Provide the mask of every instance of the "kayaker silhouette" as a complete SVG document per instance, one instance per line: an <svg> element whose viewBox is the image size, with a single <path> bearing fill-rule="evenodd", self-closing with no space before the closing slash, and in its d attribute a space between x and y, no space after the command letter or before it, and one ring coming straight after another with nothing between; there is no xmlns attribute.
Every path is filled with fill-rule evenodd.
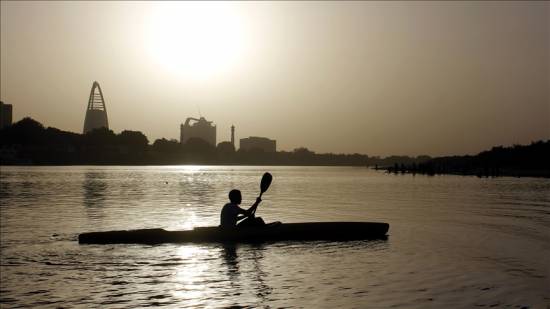
<svg viewBox="0 0 550 309"><path fill-rule="evenodd" d="M271 183L272 177L270 173L264 173L260 186L261 192L255 203L247 210L243 209L239 206L242 201L242 196L240 191L236 189L231 190L229 193L229 197L230 203L225 204L222 209L220 219L220 226L223 227L248 226L261 226L266 224L261 217L255 217L255 213L258 206L262 200L261 196L267 189Z"/></svg>
<svg viewBox="0 0 550 309"><path fill-rule="evenodd" d="M262 201L260 197L257 198L255 203L248 209L246 210L240 207L239 206L242 200L241 191L234 189L229 192L229 198L230 202L224 205L221 212L221 217L220 223L221 227L236 227L239 220L243 220L238 225L265 225L264 221L259 217L254 217L254 213L258 205Z"/></svg>

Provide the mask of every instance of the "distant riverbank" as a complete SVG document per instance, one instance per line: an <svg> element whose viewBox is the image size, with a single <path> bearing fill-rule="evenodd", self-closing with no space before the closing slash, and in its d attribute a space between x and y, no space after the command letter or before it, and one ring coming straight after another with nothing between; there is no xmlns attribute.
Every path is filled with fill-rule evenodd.
<svg viewBox="0 0 550 309"><path fill-rule="evenodd" d="M391 167L378 168L377 170L382 170L391 174L405 174L434 176L439 175L454 175L465 176L488 177L525 177L546 178L550 178L550 170L548 169L533 170L529 169L521 170L523 169L509 169L505 168L493 169L484 169L482 168L463 171L459 170L449 170L445 171L431 172L416 170L405 167L405 169L398 167L391 166Z"/></svg>
<svg viewBox="0 0 550 309"><path fill-rule="evenodd" d="M290 151L265 152L260 149L238 150L229 142L223 142L214 146L199 138L193 138L182 144L176 140L158 139L151 144L142 132L126 130L118 134L105 128L100 128L84 134L69 132L50 127L46 128L40 123L30 118L25 118L0 130L0 165L56 165L63 166L86 165L124 165L129 166L152 165L219 165L272 166L358 166L371 167L393 173L406 173L432 175L442 174L473 175L484 177L512 176L517 177L550 177L550 140L534 142L529 145L515 145L511 147L498 146L473 156L453 156L432 158L428 156L389 156L384 158L356 153L352 154L316 153L304 147L300 147Z"/></svg>
<svg viewBox="0 0 550 309"><path fill-rule="evenodd" d="M396 163L393 165L382 168L390 173L406 173L432 175L444 174L463 175L474 175L480 177L497 177L501 176L522 177L541 177L550 178L550 141L533 142L529 145L515 145L511 147L493 147L491 150L482 152L474 156L455 156L434 158L419 164Z"/></svg>
<svg viewBox="0 0 550 309"><path fill-rule="evenodd" d="M40 123L30 118L25 118L20 121L0 130L0 161L2 165L199 165L265 165L288 166L346 166L389 165L398 162L410 162L421 163L431 158L426 156L414 157L394 156L385 158L371 157L364 154L337 154L329 153L319 154L304 147L299 147L291 151L264 152L260 149L238 150L231 143L223 142L214 146L199 138L192 138L183 144L176 140L158 139L151 144L142 132L125 130L118 134L105 128L100 128L84 134L64 131L50 127L46 128Z"/></svg>

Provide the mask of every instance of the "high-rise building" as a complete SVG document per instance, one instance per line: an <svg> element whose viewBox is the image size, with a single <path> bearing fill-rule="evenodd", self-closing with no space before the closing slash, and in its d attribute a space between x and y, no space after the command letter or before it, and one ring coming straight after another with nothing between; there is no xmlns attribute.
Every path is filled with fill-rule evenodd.
<svg viewBox="0 0 550 309"><path fill-rule="evenodd" d="M264 151L265 152L276 152L276 140L272 140L264 137L256 137L250 136L252 137L244 138L240 139L240 150L246 150L246 151L255 149Z"/></svg>
<svg viewBox="0 0 550 309"><path fill-rule="evenodd" d="M0 102L0 129L1 129L12 124L12 105L10 104L6 104L1 101Z"/></svg>
<svg viewBox="0 0 550 309"><path fill-rule="evenodd" d="M94 80L91 90L85 118L84 123L83 133L86 133L95 129L103 127L109 128L108 124L108 120L105 102L103 94L100 86L98 82Z"/></svg>
<svg viewBox="0 0 550 309"><path fill-rule="evenodd" d="M190 117L186 119L185 124L180 124L180 143L186 143L189 139L194 138L199 138L205 141L215 147L216 145L216 126L212 124L212 121L207 121L204 117L200 117L200 119ZM194 123L190 124L191 121L194 121Z"/></svg>
<svg viewBox="0 0 550 309"><path fill-rule="evenodd" d="M231 143L235 149L235 137L234 135L235 131L235 127L233 124L231 127Z"/></svg>

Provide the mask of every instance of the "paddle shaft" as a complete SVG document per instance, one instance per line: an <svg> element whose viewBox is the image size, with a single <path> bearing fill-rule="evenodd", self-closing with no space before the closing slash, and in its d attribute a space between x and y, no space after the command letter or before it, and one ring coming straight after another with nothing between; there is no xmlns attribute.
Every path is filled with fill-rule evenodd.
<svg viewBox="0 0 550 309"><path fill-rule="evenodd" d="M258 206L257 204L256 206L253 210L251 214L251 216L254 216ZM259 196L259 198L261 198L263 193L262 191Z"/></svg>

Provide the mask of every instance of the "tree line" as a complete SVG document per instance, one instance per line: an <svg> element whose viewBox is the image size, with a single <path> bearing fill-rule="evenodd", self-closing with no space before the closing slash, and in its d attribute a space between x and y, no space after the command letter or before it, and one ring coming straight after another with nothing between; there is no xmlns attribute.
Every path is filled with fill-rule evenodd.
<svg viewBox="0 0 550 309"><path fill-rule="evenodd" d="M445 174L468 175L474 175L480 177L488 177L509 176L520 177L525 176L550 178L550 140L542 141L533 142L529 145L514 145L510 147L498 146L475 155L437 157L418 164L414 163L410 164L401 162L385 168L387 171L393 173L407 173L432 175Z"/></svg>
<svg viewBox="0 0 550 309"><path fill-rule="evenodd" d="M114 164L118 165L147 164L232 164L255 165L321 165L366 166L370 159L366 154L318 154L306 148L298 148L292 151L264 152L259 149L253 149L249 151L236 150L230 142L222 142L214 146L199 138L192 138L182 145L178 140L157 139L151 144L146 136L141 132L137 131L125 130L117 134L111 130L104 128L96 129L85 134L63 131L56 128L46 127L34 119L25 118L10 126L3 128L0 132L0 145L2 153L2 164L76 165L85 164Z"/></svg>
<svg viewBox="0 0 550 309"><path fill-rule="evenodd" d="M265 152L259 149L253 149L249 151L236 150L230 142L222 142L214 146L201 139L192 138L183 144L174 139L169 140L164 138L156 139L152 144L141 131L125 130L117 134L107 128L100 128L84 134L75 133L44 126L34 119L26 118L0 130L0 164L77 165L155 165L202 164L253 165L354 166L368 166L394 173L407 173L432 175L445 174L488 176L531 176L550 177L550 140L534 142L529 145L516 145L509 147L498 146L473 156L449 156L433 158L426 156L389 156L384 158L362 154L341 154L327 153L319 154L304 147L297 148L291 151Z"/></svg>

